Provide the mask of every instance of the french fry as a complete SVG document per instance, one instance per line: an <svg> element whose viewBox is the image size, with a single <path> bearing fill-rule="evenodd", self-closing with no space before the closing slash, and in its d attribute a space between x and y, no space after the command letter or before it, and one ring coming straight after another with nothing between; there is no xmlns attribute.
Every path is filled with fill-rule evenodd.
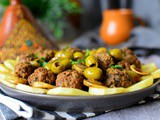
<svg viewBox="0 0 160 120"><path fill-rule="evenodd" d="M9 59L4 61L4 65L9 69L13 71L14 71L14 68L17 63L17 61L15 60Z"/></svg>
<svg viewBox="0 0 160 120"><path fill-rule="evenodd" d="M148 63L150 64L142 65L141 68L142 72L146 73L150 73L150 74L157 70L158 69L155 63Z"/></svg>
<svg viewBox="0 0 160 120"><path fill-rule="evenodd" d="M149 77L153 77L151 78L156 79L160 78L160 69L157 70L152 73L150 74L152 75L146 76L141 77L142 80L147 79Z"/></svg>
<svg viewBox="0 0 160 120"><path fill-rule="evenodd" d="M125 88L120 87L114 88L99 88L93 87L89 87L89 93L92 95L103 95L116 94L122 93L126 92Z"/></svg>
<svg viewBox="0 0 160 120"><path fill-rule="evenodd" d="M152 85L154 80L153 79L152 77L148 77L148 78L137 83L127 88L126 89L127 92L135 91L146 88Z"/></svg>
<svg viewBox="0 0 160 120"><path fill-rule="evenodd" d="M5 85L12 88L16 88L16 85L5 80L1 79L0 78L0 82Z"/></svg>
<svg viewBox="0 0 160 120"><path fill-rule="evenodd" d="M88 92L73 88L66 88L62 87L58 87L56 88L55 88L48 90L47 94L52 95L62 95L75 96L89 96L90 94Z"/></svg>
<svg viewBox="0 0 160 120"><path fill-rule="evenodd" d="M28 85L21 84L17 84L19 85L16 85L16 89L21 90L27 92L39 94L46 94L48 90L40 88L35 88Z"/></svg>
<svg viewBox="0 0 160 120"><path fill-rule="evenodd" d="M0 73L0 79L5 80L11 83L16 84L21 83L22 84L26 84L27 82L27 80L19 78L9 74L4 73Z"/></svg>
<svg viewBox="0 0 160 120"><path fill-rule="evenodd" d="M7 73L12 74L12 71L7 68L6 68L4 64L0 64L0 72L3 73Z"/></svg>
<svg viewBox="0 0 160 120"><path fill-rule="evenodd" d="M56 86L51 85L47 83L41 82L34 82L32 85L32 87L38 88L49 89L55 88Z"/></svg>

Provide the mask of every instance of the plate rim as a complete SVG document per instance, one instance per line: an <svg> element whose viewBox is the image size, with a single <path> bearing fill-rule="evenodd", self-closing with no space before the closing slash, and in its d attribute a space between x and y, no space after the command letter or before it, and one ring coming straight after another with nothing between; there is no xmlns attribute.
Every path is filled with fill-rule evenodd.
<svg viewBox="0 0 160 120"><path fill-rule="evenodd" d="M102 95L93 95L85 96L81 96L75 95L77 96L66 95L68 96L62 95L55 95L43 94L33 93L20 90L13 88L10 87L5 85L2 83L0 83L0 89L6 94L4 90L2 89L6 89L6 88L10 90L11 91L17 92L22 94L25 95L40 97L51 98L56 98L60 99L58 98L65 99L88 99L101 98L105 98L103 97L108 98L110 98L122 96L126 96L129 95L134 94L145 91L152 88L157 86L160 82L160 79L156 79L158 80L150 86L146 88L134 91L123 93L116 94Z"/></svg>

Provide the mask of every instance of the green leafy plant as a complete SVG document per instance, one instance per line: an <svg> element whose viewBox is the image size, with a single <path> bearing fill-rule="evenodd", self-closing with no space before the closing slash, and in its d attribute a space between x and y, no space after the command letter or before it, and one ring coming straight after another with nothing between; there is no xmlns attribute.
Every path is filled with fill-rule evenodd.
<svg viewBox="0 0 160 120"><path fill-rule="evenodd" d="M61 38L63 35L63 31L66 26L67 28L67 22L66 17L67 19L68 14L80 14L82 10L81 9L77 2L76 2L73 0L22 0L22 1L30 10L35 17L38 18L44 22L49 25L49 27L53 32L53 33L56 38ZM9 5L9 0L0 0L0 5L4 8Z"/></svg>

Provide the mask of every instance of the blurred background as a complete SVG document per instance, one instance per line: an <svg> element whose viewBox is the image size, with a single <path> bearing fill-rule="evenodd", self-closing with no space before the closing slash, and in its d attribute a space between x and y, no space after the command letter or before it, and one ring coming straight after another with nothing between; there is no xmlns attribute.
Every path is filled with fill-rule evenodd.
<svg viewBox="0 0 160 120"><path fill-rule="evenodd" d="M150 33L151 35L148 37L157 40L157 37L152 38L152 37L156 35L157 36L160 31L160 16L158 13L160 10L160 0L152 0L154 1L148 0L20 0L24 3L23 4L27 6L36 20L37 23L42 27L44 31L47 35L50 38L54 41L73 41L72 45L79 46L85 48L86 46L81 45L80 46L78 41L82 41L77 38L82 37L87 40L91 38L82 35L87 34L92 31L93 36L97 36L96 37L92 37L93 39L92 40L96 39L95 41L99 40L99 29L102 25L103 17L103 12L107 10L112 10L126 8L124 9L129 9L133 10L134 17L138 17L144 23L142 28L138 29L139 30L134 30L135 28L133 30L130 35L131 37L136 36L140 36L142 40L147 38L141 37L141 34L146 34ZM10 0L0 0L0 20L2 20L3 14L10 2ZM136 27L140 25L139 24L138 22L133 23ZM103 46L107 45L100 42L98 47L103 45ZM95 45L94 44L91 48L95 47ZM130 40L130 37L127 39ZM89 44L90 42L86 43Z"/></svg>

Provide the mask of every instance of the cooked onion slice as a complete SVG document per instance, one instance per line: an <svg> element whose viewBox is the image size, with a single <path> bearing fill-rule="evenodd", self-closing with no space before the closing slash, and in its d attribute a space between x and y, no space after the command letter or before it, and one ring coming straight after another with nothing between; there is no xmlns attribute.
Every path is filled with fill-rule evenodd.
<svg viewBox="0 0 160 120"><path fill-rule="evenodd" d="M48 90L40 88L36 88L26 85L22 84L18 84L17 86L16 84L16 89L21 90L27 92L36 93L43 94L47 93Z"/></svg>
<svg viewBox="0 0 160 120"><path fill-rule="evenodd" d="M26 84L27 82L27 80L20 78L14 76L6 73L0 73L0 79L5 80L11 83L16 84L21 83L22 84Z"/></svg>
<svg viewBox="0 0 160 120"><path fill-rule="evenodd" d="M136 69L134 65L131 65L130 68L132 71L138 74L143 76L150 75L150 73L142 72L140 72L142 71L137 68Z"/></svg>
<svg viewBox="0 0 160 120"><path fill-rule="evenodd" d="M87 79L89 80L84 80L83 83L85 86L92 87L105 88L106 88L102 83L96 80L92 79Z"/></svg>
<svg viewBox="0 0 160 120"><path fill-rule="evenodd" d="M56 88L50 89L47 93L47 94L54 95L62 95L75 96L89 96L90 94L88 92L80 90L81 89L70 88L58 87Z"/></svg>
<svg viewBox="0 0 160 120"><path fill-rule="evenodd" d="M32 87L38 88L51 89L57 87L52 85L51 85L47 83L41 82L34 82L32 85Z"/></svg>
<svg viewBox="0 0 160 120"><path fill-rule="evenodd" d="M125 88L120 87L114 88L99 88L93 87L89 87L89 93L92 95L104 95L115 94L124 93L125 92Z"/></svg>

